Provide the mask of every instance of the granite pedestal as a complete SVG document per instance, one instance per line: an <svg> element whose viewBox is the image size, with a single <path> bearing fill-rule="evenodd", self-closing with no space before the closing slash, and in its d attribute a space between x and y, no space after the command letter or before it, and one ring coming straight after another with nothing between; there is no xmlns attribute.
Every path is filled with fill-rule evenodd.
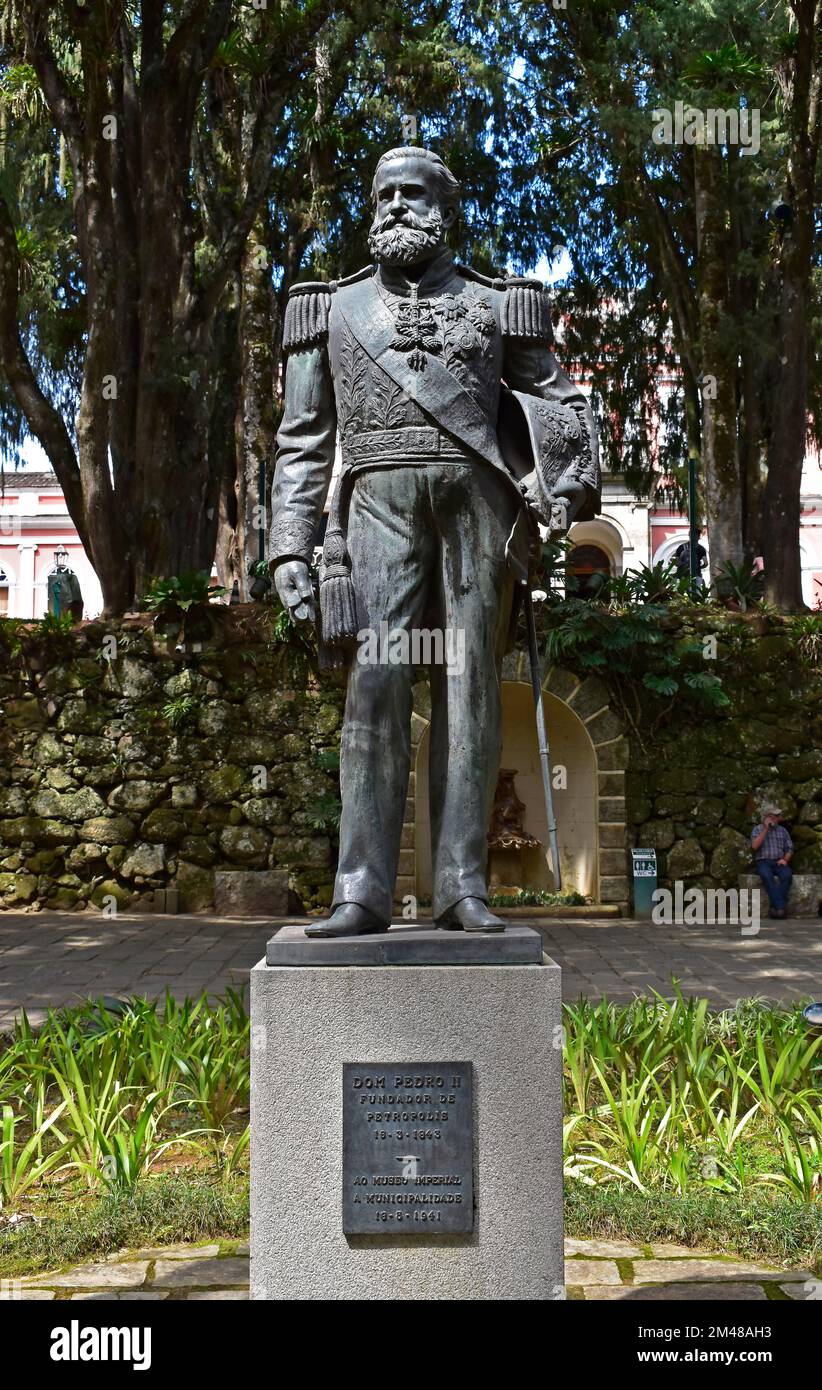
<svg viewBox="0 0 822 1390"><path fill-rule="evenodd" d="M500 936L471 942L454 933L452 963L442 963L442 933L404 927L391 963L384 963L385 937L309 943L298 927L283 928L267 955L292 963L256 965L251 972L252 1051L251 1116L251 1298L277 1300L549 1300L563 1297L561 1022L560 969L539 951L539 935L519 925ZM410 1225L375 1234L345 1235L343 1227L343 1064L365 1063L386 1071L390 1088L394 1069L449 1063L470 1065L473 1081L473 1227L470 1233L438 1233Z"/></svg>

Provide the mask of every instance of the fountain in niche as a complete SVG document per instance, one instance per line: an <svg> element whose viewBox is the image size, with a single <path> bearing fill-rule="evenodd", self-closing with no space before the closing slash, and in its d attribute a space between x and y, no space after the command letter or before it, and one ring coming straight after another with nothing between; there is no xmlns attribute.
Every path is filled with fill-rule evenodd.
<svg viewBox="0 0 822 1390"><path fill-rule="evenodd" d="M527 808L518 795L515 784L518 769L500 769L487 839L489 852L488 871L489 891L496 893L515 893L525 885L524 851L538 849L543 842L524 829L524 815Z"/></svg>

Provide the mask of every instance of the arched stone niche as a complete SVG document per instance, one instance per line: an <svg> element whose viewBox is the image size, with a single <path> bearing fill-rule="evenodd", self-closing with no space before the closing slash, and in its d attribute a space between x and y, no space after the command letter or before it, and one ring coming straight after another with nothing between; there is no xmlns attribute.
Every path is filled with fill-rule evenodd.
<svg viewBox="0 0 822 1390"><path fill-rule="evenodd" d="M628 747L621 722L609 705L607 688L596 676L583 680L556 666L548 671L543 683L552 764L563 889L574 889L598 902L628 907L625 777ZM523 887L553 888L533 703L526 657L520 652L507 657L503 672L503 745L501 766L517 769L516 788L526 807L524 827L543 842L540 848L523 853ZM417 686L412 732L414 756L407 803L397 893L398 902L408 895L431 898L431 863L428 797L428 722L427 685Z"/></svg>

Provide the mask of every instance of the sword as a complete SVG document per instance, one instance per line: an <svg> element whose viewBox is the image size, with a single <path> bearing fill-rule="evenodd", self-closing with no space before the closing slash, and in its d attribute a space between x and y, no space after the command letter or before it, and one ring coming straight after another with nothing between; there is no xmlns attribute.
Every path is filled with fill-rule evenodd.
<svg viewBox="0 0 822 1390"><path fill-rule="evenodd" d="M535 705L536 725L552 862L556 893L561 891L561 873L558 848L557 830L552 791L550 757L547 727L544 713L541 675L533 599L530 587L526 581L524 603L527 628L531 679Z"/></svg>

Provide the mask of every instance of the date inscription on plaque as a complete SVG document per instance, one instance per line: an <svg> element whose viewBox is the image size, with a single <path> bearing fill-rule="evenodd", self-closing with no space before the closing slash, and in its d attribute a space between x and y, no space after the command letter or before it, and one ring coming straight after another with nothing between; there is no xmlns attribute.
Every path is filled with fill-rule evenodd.
<svg viewBox="0 0 822 1390"><path fill-rule="evenodd" d="M471 1062L412 1063L343 1063L343 1229L345 1234L410 1234L467 1233L473 1231L473 1094Z"/></svg>

